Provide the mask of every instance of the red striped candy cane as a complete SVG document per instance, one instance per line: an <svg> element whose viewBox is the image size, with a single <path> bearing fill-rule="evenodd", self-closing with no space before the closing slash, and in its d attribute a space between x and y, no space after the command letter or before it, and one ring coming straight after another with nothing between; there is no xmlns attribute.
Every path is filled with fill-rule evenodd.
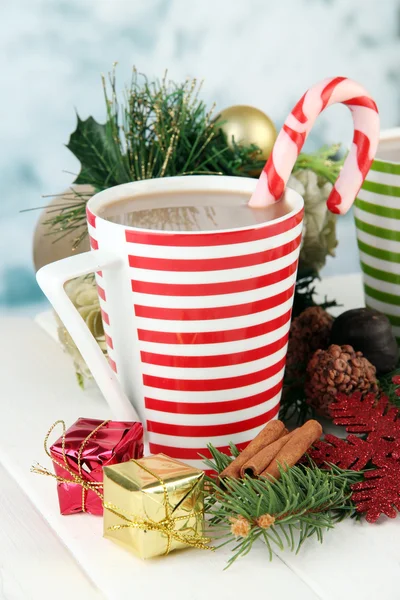
<svg viewBox="0 0 400 600"><path fill-rule="evenodd" d="M327 107L335 103L342 103L348 106L352 114L354 126L354 134L352 146L339 176L327 201L328 208L333 213L344 214L349 210L364 180L376 153L379 137L379 118L377 106L372 98L360 84L343 77L336 77L323 80L308 90L296 105L286 120L278 136L270 156L262 172L255 190L248 205L255 207L265 206L273 203L281 198L290 175L303 145L319 114Z"/></svg>

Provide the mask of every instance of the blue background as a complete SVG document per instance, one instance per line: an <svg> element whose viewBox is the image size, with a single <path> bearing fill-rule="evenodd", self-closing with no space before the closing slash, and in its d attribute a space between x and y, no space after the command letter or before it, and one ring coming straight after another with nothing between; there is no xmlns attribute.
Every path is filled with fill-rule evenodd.
<svg viewBox="0 0 400 600"><path fill-rule="evenodd" d="M188 75L204 79L203 97L208 102L216 101L218 110L233 104L252 104L265 111L279 126L297 100L310 85L327 76L347 75L363 83L375 98L380 109L383 128L399 125L400 67L400 6L398 0L274 0L217 0L18 0L0 0L1 93L0 148L1 188L0 219L0 311L22 311L31 314L40 309L43 299L35 283L32 259L32 237L39 212L19 213L22 209L40 206L44 201L40 196L65 191L79 170L79 163L64 146L75 127L75 107L83 118L91 114L100 121L104 120L104 106L100 75L109 71L114 61L118 61L118 78L121 85L130 79L132 64L150 77L162 75L167 67L171 79L182 80ZM346 148L351 139L351 118L344 107L333 107L321 115L307 143L306 150L312 150L325 143L342 142ZM329 259L324 274L352 272L359 268L352 215L339 219L340 244L336 259Z"/></svg>

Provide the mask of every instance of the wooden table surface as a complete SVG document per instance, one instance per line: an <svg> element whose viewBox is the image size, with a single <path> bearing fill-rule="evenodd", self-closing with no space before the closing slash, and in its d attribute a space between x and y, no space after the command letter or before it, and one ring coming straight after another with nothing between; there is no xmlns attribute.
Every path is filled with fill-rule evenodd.
<svg viewBox="0 0 400 600"><path fill-rule="evenodd" d="M82 393L77 387L69 359L54 341L30 319L0 319L1 340L0 361L2 415L0 428L0 599L85 598L119 598L130 596L182 600L203 600L205 593L221 600L263 595L271 599L335 600L339 597L368 600L380 597L390 600L400 599L400 518L393 521L385 519L373 526L364 523L344 522L326 536L322 546L315 541L308 542L298 556L286 552L277 554L272 563L268 563L266 550L261 542L250 554L227 571L223 571L230 550L221 550L214 554L191 550L172 554L168 557L143 563L101 536L101 519L87 515L59 516L54 482L29 473L29 465L36 460L46 463L43 457L42 441L49 425L60 417L70 423L80 416L107 418L107 408L95 386ZM320 291L338 299L349 309L363 303L359 276L345 276L324 281Z"/></svg>

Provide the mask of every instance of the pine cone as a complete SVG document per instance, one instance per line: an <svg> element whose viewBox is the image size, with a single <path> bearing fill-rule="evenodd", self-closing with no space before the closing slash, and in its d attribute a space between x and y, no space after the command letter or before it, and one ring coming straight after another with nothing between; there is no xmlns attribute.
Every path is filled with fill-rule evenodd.
<svg viewBox="0 0 400 600"><path fill-rule="evenodd" d="M361 352L355 352L351 346L347 345L340 346L332 345L326 350L317 350L312 357L307 366L307 379L305 387L307 401L320 415L329 417L328 407L335 399L338 393L350 394L357 391L363 394L370 392L378 392L376 373L376 368L365 358Z"/></svg>
<svg viewBox="0 0 400 600"><path fill-rule="evenodd" d="M293 320L290 330L287 356L286 363L286 376L289 384L292 382L300 382L304 377L306 366L314 352L318 349L325 349L328 347L333 321L333 317L320 307L316 306L314 307L309 307Z"/></svg>

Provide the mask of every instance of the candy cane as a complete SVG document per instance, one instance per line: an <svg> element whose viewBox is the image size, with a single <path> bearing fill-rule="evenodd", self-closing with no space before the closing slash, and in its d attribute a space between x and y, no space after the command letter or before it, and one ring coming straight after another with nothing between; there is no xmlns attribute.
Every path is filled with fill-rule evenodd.
<svg viewBox="0 0 400 600"><path fill-rule="evenodd" d="M319 114L327 107L335 103L342 103L348 106L352 114L354 126L354 134L352 146L339 176L327 201L328 208L333 213L344 214L349 210L368 172L376 152L379 138L379 116L376 104L363 87L352 80L342 77L336 77L323 80L308 90L296 105L286 120L278 136L270 156L261 174L255 190L249 202L251 207L260 207L269 205L280 199L297 158L306 139Z"/></svg>

